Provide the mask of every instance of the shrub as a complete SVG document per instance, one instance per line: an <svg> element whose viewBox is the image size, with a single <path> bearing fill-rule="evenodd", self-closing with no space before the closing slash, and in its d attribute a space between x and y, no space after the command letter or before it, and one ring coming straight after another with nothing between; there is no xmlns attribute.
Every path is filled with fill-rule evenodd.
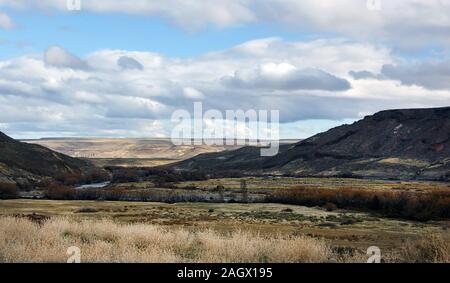
<svg viewBox="0 0 450 283"><path fill-rule="evenodd" d="M450 263L450 243L448 239L444 239L441 235L429 234L418 240L414 241L408 241L407 243L400 253L400 257L403 261L411 263Z"/></svg>
<svg viewBox="0 0 450 283"><path fill-rule="evenodd" d="M0 183L0 199L13 199L18 198L18 191L17 186L15 183L1 182Z"/></svg>
<svg viewBox="0 0 450 283"><path fill-rule="evenodd" d="M93 169L87 172L69 172L62 174L58 175L55 179L60 184L67 186L73 186L81 184L101 182L110 180L111 178L107 171L100 169Z"/></svg>
<svg viewBox="0 0 450 283"><path fill-rule="evenodd" d="M106 170L100 169L96 168L98 169L93 169L90 171L84 174L83 180L84 182L82 183L94 183L103 182L111 180L111 176L109 174Z"/></svg>
<svg viewBox="0 0 450 283"><path fill-rule="evenodd" d="M70 172L62 174L61 174L56 177L55 179L60 183L67 186L73 186L78 184L82 184L84 179L81 173L81 172Z"/></svg>
<svg viewBox="0 0 450 283"><path fill-rule="evenodd" d="M444 219L450 218L450 191L446 190L432 190L425 192L413 192L383 191L349 188L330 189L312 188L305 188L301 187L292 189L278 190L267 197L267 201L289 204L294 204L308 206L321 206L328 210L337 208L376 212L391 217L403 218L422 221Z"/></svg>
<svg viewBox="0 0 450 283"><path fill-rule="evenodd" d="M110 171L112 175L112 181L115 183L122 183L142 181L152 181L160 187L169 183L179 182L186 181L199 181L207 179L207 175L203 172L198 170L194 171L177 171L172 169L164 168L129 167L126 168L122 167L114 167L110 166L105 168Z"/></svg>
<svg viewBox="0 0 450 283"><path fill-rule="evenodd" d="M91 208L87 207L88 208L82 208L75 211L75 213L95 213L99 212L99 210L95 208Z"/></svg>
<svg viewBox="0 0 450 283"><path fill-rule="evenodd" d="M77 199L76 196L76 189L61 185L55 183L51 183L45 190L44 193L44 197L49 199L58 200L73 200Z"/></svg>
<svg viewBox="0 0 450 283"><path fill-rule="evenodd" d="M326 210L330 212L336 210L337 208L337 206L333 203L329 202L325 204L324 207Z"/></svg>

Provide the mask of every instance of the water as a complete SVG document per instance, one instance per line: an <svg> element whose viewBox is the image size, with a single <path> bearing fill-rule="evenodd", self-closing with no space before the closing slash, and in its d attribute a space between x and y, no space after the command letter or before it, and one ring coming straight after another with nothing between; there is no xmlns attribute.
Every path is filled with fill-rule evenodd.
<svg viewBox="0 0 450 283"><path fill-rule="evenodd" d="M75 189L83 189L98 188L102 188L107 186L111 183L108 181L106 182L96 183L84 185L78 187Z"/></svg>

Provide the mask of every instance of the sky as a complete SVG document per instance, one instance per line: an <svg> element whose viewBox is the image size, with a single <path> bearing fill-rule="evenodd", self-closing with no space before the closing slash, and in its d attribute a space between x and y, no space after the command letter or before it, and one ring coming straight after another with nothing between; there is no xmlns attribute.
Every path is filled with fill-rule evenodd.
<svg viewBox="0 0 450 283"><path fill-rule="evenodd" d="M143 0L130 1L108 0L81 0L80 9L66 0L0 0L0 130L16 138L67 137L169 137L174 126L171 116L178 109L192 111L194 102L202 101L204 109L231 110L280 110L280 138L291 139L304 138L345 123L350 123L381 110L403 108L442 107L450 105L450 0L336 0L332 1L294 0Z"/></svg>

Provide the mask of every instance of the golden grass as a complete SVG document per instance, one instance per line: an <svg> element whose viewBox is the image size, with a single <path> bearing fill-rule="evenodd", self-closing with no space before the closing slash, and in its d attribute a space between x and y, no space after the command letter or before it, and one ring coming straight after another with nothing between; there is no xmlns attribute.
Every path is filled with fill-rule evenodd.
<svg viewBox="0 0 450 283"><path fill-rule="evenodd" d="M77 220L64 217L54 217L39 224L25 218L11 217L0 217L0 262L66 262L69 257L66 250L73 245L81 249L81 262L171 263L248 263L271 262L299 263L310 262L366 262L367 257L364 250L357 249L352 253L333 251L325 240L303 236L260 235L256 233L240 230L222 233L206 229L189 230L177 228L166 228L157 225L139 224L119 224L110 220ZM450 243L445 233L423 234L421 238L407 241L399 246L398 251L382 250L382 261L387 262L450 262Z"/></svg>
<svg viewBox="0 0 450 283"><path fill-rule="evenodd" d="M26 219L7 217L1 217L0 222L0 262L66 262L68 258L67 249L72 246L76 246L81 249L81 262L131 262L154 263L199 262L225 263L230 262L234 263L281 262L326 262L330 257L330 250L324 241L301 236L295 237L287 237L277 236L265 237L247 232L237 231L225 235L209 230L193 232L182 229L170 230L155 225L137 224L118 224L109 220L93 221L88 220L76 221L65 218L53 218L39 225Z"/></svg>
<svg viewBox="0 0 450 283"><path fill-rule="evenodd" d="M294 188L300 186L313 189L322 188L332 189L347 188L370 190L385 190L389 191L393 189L397 191L424 190L424 191L433 190L448 190L449 186L448 183L419 181L392 181L361 179L337 178L307 178L285 177L275 177L271 178L259 177L246 177L244 178L230 178L212 179L201 181L190 181L182 182L176 185L181 188L185 187L194 186L206 189L214 189L217 185L221 185L228 189L240 189L241 180L245 180L247 184L248 189L255 190L262 189L266 190L273 189L281 189Z"/></svg>
<svg viewBox="0 0 450 283"><path fill-rule="evenodd" d="M450 263L450 242L439 235L429 234L420 239L416 241L408 241L404 248L403 248L399 256L404 260L402 261L413 263L417 262L424 263L436 263L434 262Z"/></svg>

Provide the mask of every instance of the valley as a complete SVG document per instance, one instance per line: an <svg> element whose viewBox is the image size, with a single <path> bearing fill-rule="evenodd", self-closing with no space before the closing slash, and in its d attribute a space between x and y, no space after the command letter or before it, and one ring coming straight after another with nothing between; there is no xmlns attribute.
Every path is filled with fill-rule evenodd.
<svg viewBox="0 0 450 283"><path fill-rule="evenodd" d="M26 236L31 230L50 246L80 245L89 250L88 261L129 262L276 262L366 262L366 248L373 246L382 249L384 262L450 262L450 207L448 118L450 107L423 110L397 110L377 113L351 125L344 125L299 142L291 140L281 142L280 154L274 157L259 157L259 147L176 146L166 139L106 139L70 138L17 141L0 134L0 221L5 224L0 230L0 261L12 262L28 260L15 251L33 248L33 239ZM64 257L60 250L55 255L36 248L32 261L61 261ZM169 237L183 239L187 244L180 246L155 240ZM254 246L244 257L237 257L237 246ZM296 246L296 254L285 249L288 245ZM20 243L25 246L11 247L7 242ZM149 246L156 247L156 253L149 252ZM145 235L139 231L158 231ZM113 250L120 250L120 254L111 254Z"/></svg>
<svg viewBox="0 0 450 283"><path fill-rule="evenodd" d="M135 223L153 225L171 230L184 229L193 232L207 231L211 230L222 235L226 235L238 231L271 238L283 235L283 237L310 237L324 240L335 252L335 256L347 256L346 260L364 261L365 251L370 246L379 246L387 260L395 260L407 243L416 241L430 234L442 235L446 240L450 240L450 221L437 221L426 223L382 218L374 215L343 210L329 211L318 207L310 208L292 205L270 204L231 204L209 203L179 203L171 204L161 203L77 201L19 200L0 201L0 216L15 216L33 220L62 217L79 221L91 220L96 221L108 220L121 224L131 224Z"/></svg>

